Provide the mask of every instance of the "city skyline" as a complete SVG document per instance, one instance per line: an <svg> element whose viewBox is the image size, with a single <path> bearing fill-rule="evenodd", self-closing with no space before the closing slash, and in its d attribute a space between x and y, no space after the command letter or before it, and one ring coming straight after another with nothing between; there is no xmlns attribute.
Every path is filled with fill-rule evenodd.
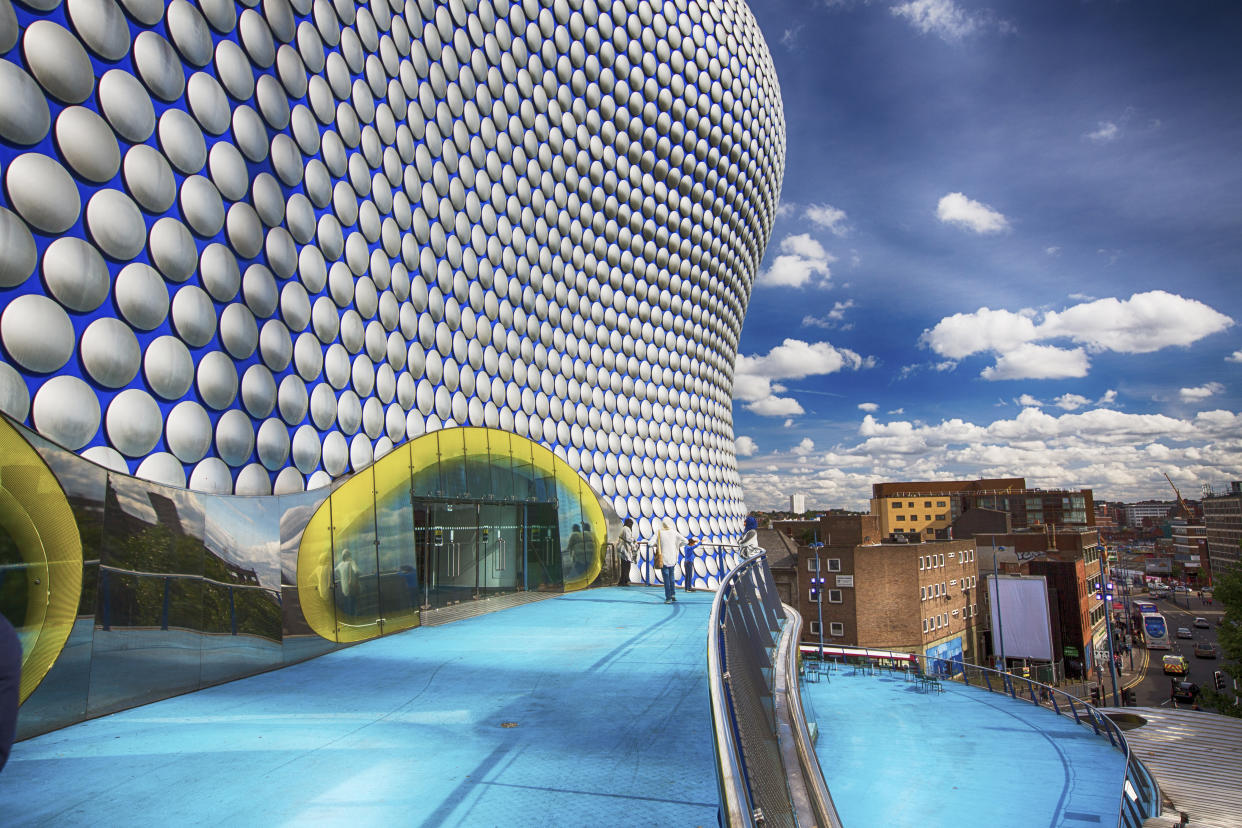
<svg viewBox="0 0 1242 828"><path fill-rule="evenodd" d="M1234 48L1242 12L1223 2L1176 6L1151 2L1046 4L827 0L810 5L774 0L753 9L774 56L786 113L788 148L780 210L743 327L734 384L734 427L748 508L777 509L795 492L806 493L808 508L866 508L871 482L1022 475L1032 487L1093 488L1102 499L1172 498L1165 471L1188 497L1242 476L1241 295L1233 281L1242 262L1241 111L1236 105L1242 66Z"/></svg>

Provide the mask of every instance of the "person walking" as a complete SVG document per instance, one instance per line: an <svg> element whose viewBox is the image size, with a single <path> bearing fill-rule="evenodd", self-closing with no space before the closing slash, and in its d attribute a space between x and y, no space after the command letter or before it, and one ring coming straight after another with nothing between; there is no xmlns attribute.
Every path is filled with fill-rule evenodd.
<svg viewBox="0 0 1242 828"><path fill-rule="evenodd" d="M335 567L335 571L339 592L339 604L343 612L351 617L356 615L356 604L359 587L358 568L353 560L351 551L347 548L342 551L340 560Z"/></svg>
<svg viewBox="0 0 1242 828"><path fill-rule="evenodd" d="M617 547L621 558L619 579L616 586L630 586L630 570L634 560L634 518L627 518L622 527L618 538Z"/></svg>
<svg viewBox="0 0 1242 828"><path fill-rule="evenodd" d="M700 541L695 537L690 537L685 545L683 552L683 586L686 592L695 592L693 585L694 567L696 554Z"/></svg>
<svg viewBox="0 0 1242 828"><path fill-rule="evenodd" d="M670 519L665 518L653 541L655 564L660 567L665 591L665 604L676 602L675 592L676 588L674 578L680 549L687 539L680 535L674 528Z"/></svg>

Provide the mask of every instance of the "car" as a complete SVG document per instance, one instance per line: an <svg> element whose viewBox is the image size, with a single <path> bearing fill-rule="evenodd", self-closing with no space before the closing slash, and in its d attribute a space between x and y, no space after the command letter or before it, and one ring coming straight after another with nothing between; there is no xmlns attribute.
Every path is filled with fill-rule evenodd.
<svg viewBox="0 0 1242 828"><path fill-rule="evenodd" d="M1207 642L1198 642L1194 645L1193 652L1196 658L1209 658L1213 659L1217 658L1217 652L1214 644Z"/></svg>
<svg viewBox="0 0 1242 828"><path fill-rule="evenodd" d="M1176 637L1180 639L1193 639L1193 634L1190 628L1186 627L1178 627L1176 631Z"/></svg>
<svg viewBox="0 0 1242 828"><path fill-rule="evenodd" d="M1202 617L1196 617L1193 622L1193 626L1196 628L1208 629L1210 625L1206 618Z"/></svg>
<svg viewBox="0 0 1242 828"><path fill-rule="evenodd" d="M1199 691L1198 686L1192 682L1184 680L1175 682L1172 688L1172 697L1174 701L1182 702L1192 704L1196 701Z"/></svg>
<svg viewBox="0 0 1242 828"><path fill-rule="evenodd" d="M1167 675L1186 675L1189 669L1186 659L1182 656L1178 655L1165 655L1162 660L1163 672Z"/></svg>

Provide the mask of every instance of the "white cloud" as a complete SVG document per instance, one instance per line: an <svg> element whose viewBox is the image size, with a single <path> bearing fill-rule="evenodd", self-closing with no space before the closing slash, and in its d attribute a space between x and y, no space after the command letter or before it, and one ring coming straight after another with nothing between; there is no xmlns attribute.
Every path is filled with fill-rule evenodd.
<svg viewBox="0 0 1242 828"><path fill-rule="evenodd" d="M794 455L804 457L811 454L814 450L814 442L809 438L803 438L798 445L791 450Z"/></svg>
<svg viewBox="0 0 1242 828"><path fill-rule="evenodd" d="M1044 407L1045 403L1038 399L1028 394L1021 394L1017 401L1018 405L1022 407L1033 407L1040 408Z"/></svg>
<svg viewBox="0 0 1242 828"><path fill-rule="evenodd" d="M821 205L810 205L804 209L804 216L814 223L828 230L836 236L842 237L848 234L849 228L846 223L847 215L845 211L827 204Z"/></svg>
<svg viewBox="0 0 1242 828"><path fill-rule="evenodd" d="M1044 251L1046 255L1052 257L1056 257L1060 255L1061 251L1061 246L1047 246Z"/></svg>
<svg viewBox="0 0 1242 828"><path fill-rule="evenodd" d="M803 456L786 455L767 464L767 469L742 466L743 487L749 508L780 508L795 487L822 507L866 508L872 482L902 479L975 479L980 477L1025 476L1030 486L1048 488L1094 488L1096 498L1135 500L1164 495L1164 479L1152 474L1153 463L1178 468L1189 479L1212 481L1242 479L1242 413L1214 409L1185 419L1156 414L1133 414L1102 408L1050 414L1030 407L1012 417L981 424L955 419L929 424L905 420L881 422L868 413L859 427L856 438Z"/></svg>
<svg viewBox="0 0 1242 828"><path fill-rule="evenodd" d="M1149 353L1170 346L1184 346L1230 327L1235 321L1201 302L1163 291L1158 290L1133 295L1128 299L1105 298L1072 306L1061 312L1049 311L1039 329L1039 339L1065 337L1085 345L1092 351L1110 350L1125 353Z"/></svg>
<svg viewBox="0 0 1242 828"><path fill-rule="evenodd" d="M759 283L770 286L803 287L814 281L821 286L826 286L829 282L831 274L829 265L836 260L820 243L807 234L797 234L784 237L779 246L781 254L776 257L769 268L760 275Z"/></svg>
<svg viewBox="0 0 1242 828"><path fill-rule="evenodd" d="M1149 291L1124 299L1108 298L1079 303L1059 312L1049 310L1038 322L1036 312L1028 308L1015 312L984 307L974 312L947 317L922 334L919 342L939 354L954 359L989 351L998 355L996 365L980 374L987 379L1049 378L1085 376L1090 364L1087 354L1108 351L1135 354L1152 352L1169 346L1186 346L1235 324L1233 319L1198 301L1162 291ZM1066 339L1086 347L1073 349L1035 345L1038 341Z"/></svg>
<svg viewBox="0 0 1242 828"><path fill-rule="evenodd" d="M1087 133L1085 137L1096 143L1108 143L1116 139L1120 133L1120 127L1115 123L1111 121L1100 121L1094 131Z"/></svg>
<svg viewBox="0 0 1242 828"><path fill-rule="evenodd" d="M1222 393L1225 389L1224 385L1219 382L1209 382L1203 385L1195 387L1185 387L1180 389L1179 396L1183 401L1192 402L1200 401L1212 396Z"/></svg>
<svg viewBox="0 0 1242 828"><path fill-rule="evenodd" d="M1082 348L1068 349L1026 343L998 356L995 365L984 369L979 376L987 380L1080 378L1087 375L1090 362Z"/></svg>
<svg viewBox="0 0 1242 828"><path fill-rule="evenodd" d="M874 366L873 357L864 357L848 349L837 348L827 342L810 343L796 339L785 339L782 344L773 348L765 355L750 356L739 355L735 364L734 397L746 402L746 409L764 416L787 416L803 414L805 410L795 399L775 396L787 389L773 381L805 378L809 376L830 374L845 370L859 370Z"/></svg>
<svg viewBox="0 0 1242 828"><path fill-rule="evenodd" d="M985 307L968 314L959 313L943 319L920 337L920 341L942 356L958 359L984 351L1005 352L1036 339L1036 327L1033 319L1034 311L1023 310L1016 313L1004 310L994 310Z"/></svg>
<svg viewBox="0 0 1242 828"><path fill-rule="evenodd" d="M852 300L834 302L833 307L822 316L807 315L803 317L801 325L811 327L818 327L827 329L835 327L844 319L845 312L856 305Z"/></svg>
<svg viewBox="0 0 1242 828"><path fill-rule="evenodd" d="M870 402L859 403L857 408L865 412L872 413L879 409L878 403Z"/></svg>
<svg viewBox="0 0 1242 828"><path fill-rule="evenodd" d="M912 0L889 8L893 15L906 20L923 34L934 34L946 40L958 40L977 31L981 25L981 21L956 5L952 0Z"/></svg>
<svg viewBox="0 0 1242 828"><path fill-rule="evenodd" d="M1008 221L1004 215L988 206L968 198L960 192L954 192L941 197L937 207L937 217L941 222L958 224L979 234L999 233L1009 228Z"/></svg>
<svg viewBox="0 0 1242 828"><path fill-rule="evenodd" d="M1116 401L1118 394L1117 390L1110 389L1097 401L1097 405L1111 405Z"/></svg>
<svg viewBox="0 0 1242 828"><path fill-rule="evenodd" d="M1227 357L1225 361L1237 363L1242 363L1242 350L1237 350Z"/></svg>
<svg viewBox="0 0 1242 828"><path fill-rule="evenodd" d="M770 396L766 398L744 405L748 410L761 416L786 416L803 414L804 410L798 402L791 398L785 398Z"/></svg>
<svg viewBox="0 0 1242 828"><path fill-rule="evenodd" d="M751 437L743 435L736 438L735 443L736 454L740 457L750 457L755 455L758 451L758 446Z"/></svg>
<svg viewBox="0 0 1242 828"><path fill-rule="evenodd" d="M1070 393L1066 393L1054 399L1055 406L1067 411L1075 411L1091 403L1091 401L1087 398L1077 394Z"/></svg>

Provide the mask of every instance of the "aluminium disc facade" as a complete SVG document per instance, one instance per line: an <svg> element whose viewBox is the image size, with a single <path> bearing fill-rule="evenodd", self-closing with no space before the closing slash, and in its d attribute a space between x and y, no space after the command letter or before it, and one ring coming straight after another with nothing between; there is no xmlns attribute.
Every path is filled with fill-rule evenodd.
<svg viewBox="0 0 1242 828"><path fill-rule="evenodd" d="M508 430L548 446L645 535L666 515L687 532L719 539L737 534L743 512L731 422L732 369L744 310L774 219L784 161L784 115L770 54L750 10L735 0L242 0L0 0L0 409L52 440L114 470L207 492L266 495L322 486L428 431L464 424Z"/></svg>

